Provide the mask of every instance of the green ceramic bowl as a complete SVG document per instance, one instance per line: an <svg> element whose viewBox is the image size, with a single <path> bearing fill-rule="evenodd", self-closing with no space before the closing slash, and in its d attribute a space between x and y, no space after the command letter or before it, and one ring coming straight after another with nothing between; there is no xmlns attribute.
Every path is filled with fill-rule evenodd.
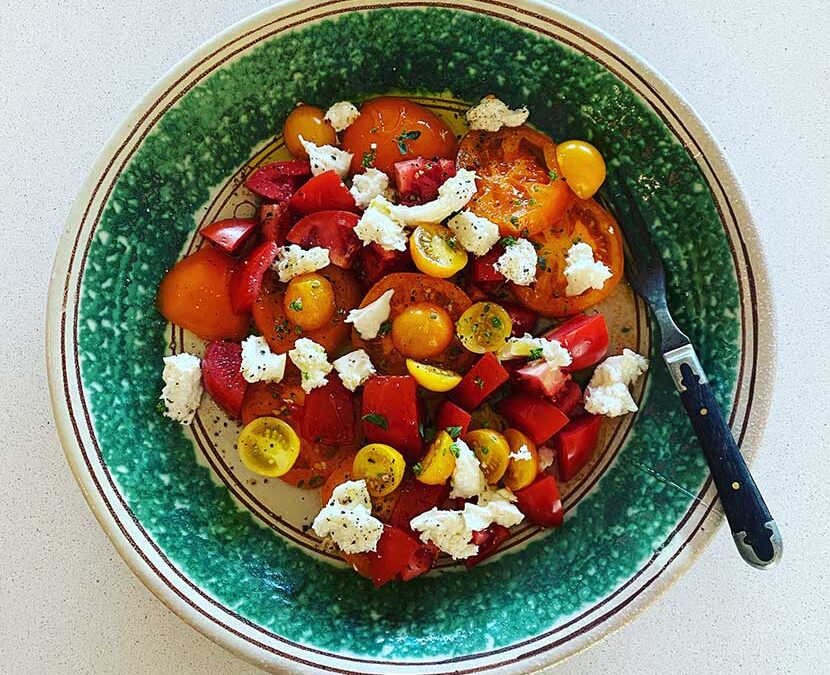
<svg viewBox="0 0 830 675"><path fill-rule="evenodd" d="M54 412L70 464L93 511L125 560L160 599L207 636L272 671L401 674L529 672L562 659L629 620L691 563L721 521L702 456L659 357L636 393L642 412L606 426L602 446L583 473L565 485L566 524L552 533L519 526L502 554L467 573L445 562L426 577L376 590L324 551L304 526L319 504L317 496L247 474L233 454L234 426L206 402L193 429L183 429L156 413L162 357L170 349L201 349L193 336L167 325L154 307L155 292L163 273L195 244L198 224L227 214L248 215L254 204L239 181L250 167L285 152L276 134L287 112L300 100L322 105L392 92L410 94L453 122L469 103L493 91L512 105L528 105L532 123L557 139L587 138L635 182L669 271L670 301L679 324L692 336L740 443L750 449L757 444L767 411L774 355L766 274L744 201L713 140L685 103L642 61L600 32L561 11L537 3L397 1L286 2L243 21L186 58L142 100L108 144L75 205L59 248L50 291L48 358ZM623 285L607 304L614 350L627 345L656 357L648 314Z"/></svg>

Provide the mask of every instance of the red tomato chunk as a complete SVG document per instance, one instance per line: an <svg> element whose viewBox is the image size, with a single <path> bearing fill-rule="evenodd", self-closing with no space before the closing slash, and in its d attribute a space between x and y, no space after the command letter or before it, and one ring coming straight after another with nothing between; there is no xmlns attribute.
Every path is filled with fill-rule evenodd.
<svg viewBox="0 0 830 675"><path fill-rule="evenodd" d="M363 418L363 430L368 441L387 444L396 449L409 459L420 457L422 449L422 442L418 428L419 416L416 392L417 386L414 377L408 376L374 376L367 381L364 387L362 412Z"/></svg>
<svg viewBox="0 0 830 675"><path fill-rule="evenodd" d="M330 378L326 385L314 389L305 396L302 424L301 436L309 441L336 446L349 444L355 439L355 428L353 396L342 384L338 378Z"/></svg>
<svg viewBox="0 0 830 675"><path fill-rule="evenodd" d="M230 254L236 253L251 236L259 225L259 221L255 219L241 219L233 218L216 221L200 230L200 234L226 252Z"/></svg>
<svg viewBox="0 0 830 675"><path fill-rule="evenodd" d="M287 235L286 240L307 249L318 246L328 249L331 263L345 269L349 269L355 256L361 247L361 243L354 231L359 219L357 215L348 211L336 210L329 210L314 213L303 217L291 228Z"/></svg>
<svg viewBox="0 0 830 675"><path fill-rule="evenodd" d="M501 401L499 408L501 413L511 425L526 434L532 441L538 445L544 444L547 440L568 423L568 417L549 400L529 394L517 393Z"/></svg>
<svg viewBox="0 0 830 675"><path fill-rule="evenodd" d="M435 425L438 430L445 430L450 427L458 427L461 429L460 434L462 436L466 434L472 418L469 413L453 403L449 401L442 402L437 416Z"/></svg>
<svg viewBox="0 0 830 675"><path fill-rule="evenodd" d="M517 501L516 506L526 517L530 522L543 527L559 527L563 522L564 514L557 482L551 474L542 474L531 485L516 492Z"/></svg>
<svg viewBox="0 0 830 675"><path fill-rule="evenodd" d="M237 314L243 314L250 311L260 291L263 276L276 258L278 247L275 242L265 241L247 255L241 262L240 266L234 270L230 283L230 295L233 311Z"/></svg>
<svg viewBox="0 0 830 675"><path fill-rule="evenodd" d="M607 352L609 343L607 324L602 314L589 315L579 314L570 319L563 324L545 334L545 338L558 341L568 350L572 357L572 363L566 370L577 371L592 366L604 358Z"/></svg>
<svg viewBox="0 0 830 675"><path fill-rule="evenodd" d="M202 363L202 378L205 389L214 401L218 405L230 415L238 420L241 416L242 404L248 384L240 372L242 360L240 343L226 341L216 341L210 343L206 346Z"/></svg>
<svg viewBox="0 0 830 675"><path fill-rule="evenodd" d="M413 159L397 162L394 166L396 184L399 194L399 201L403 204L422 204L436 199L439 187L449 178L456 174L455 162L448 159L441 159L433 160L421 157Z"/></svg>
<svg viewBox="0 0 830 675"><path fill-rule="evenodd" d="M263 204L260 209L260 219L262 226L262 234L264 239L270 241L274 241L280 246L284 245L286 240L286 236L292 225L292 218L290 212L286 203L282 202L274 204Z"/></svg>
<svg viewBox="0 0 830 675"><path fill-rule="evenodd" d="M335 210L355 211L357 207L353 197L337 173L333 169L322 173L312 178L307 182L292 195L289 202L289 206L293 212L304 215L320 211Z"/></svg>
<svg viewBox="0 0 830 675"><path fill-rule="evenodd" d="M279 202L289 200L304 180L311 175L310 165L308 161L292 160L271 163L257 169L245 180L245 185L250 191L267 200Z"/></svg>
<svg viewBox="0 0 830 675"><path fill-rule="evenodd" d="M467 410L473 410L500 386L509 379L509 375L493 353L489 352L481 357L466 374L461 381L452 391L451 396L458 405Z"/></svg>
<svg viewBox="0 0 830 675"><path fill-rule="evenodd" d="M574 477L584 466L597 445L602 421L602 417L597 415L586 415L567 424L553 439L553 446L556 452L557 468L560 480L567 481Z"/></svg>
<svg viewBox="0 0 830 675"><path fill-rule="evenodd" d="M464 560L464 564L468 569L491 556L495 553L502 543L508 539L510 534L510 530L503 526L494 523L484 530L478 531L473 533L472 543L478 546L478 553Z"/></svg>

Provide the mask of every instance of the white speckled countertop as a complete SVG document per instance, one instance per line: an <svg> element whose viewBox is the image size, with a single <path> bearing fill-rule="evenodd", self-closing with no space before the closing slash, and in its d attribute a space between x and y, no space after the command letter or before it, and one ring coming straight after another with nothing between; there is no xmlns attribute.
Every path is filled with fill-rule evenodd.
<svg viewBox="0 0 830 675"><path fill-rule="evenodd" d="M559 4L604 29L641 54L691 102L719 140L732 163L757 220L770 268L778 314L777 384L771 420L753 470L785 537L785 558L776 570L761 574L738 560L729 533L723 529L696 565L659 602L628 627L555 669L564 674L627 672L688 674L830 672L830 578L828 415L825 403L830 386L830 352L822 345L830 331L830 290L827 279L830 241L830 107L826 101L830 75L830 23L822 0L801 0L769 9L754 1L568 0ZM269 3L253 0L126 1L6 0L0 30L0 218L4 230L0 254L0 445L5 459L0 465L0 671L13 674L140 673L144 675L259 672L194 632L153 597L121 561L89 511L66 465L52 422L43 357L45 296L54 250L72 201L106 138L150 85L180 58L221 29Z"/></svg>

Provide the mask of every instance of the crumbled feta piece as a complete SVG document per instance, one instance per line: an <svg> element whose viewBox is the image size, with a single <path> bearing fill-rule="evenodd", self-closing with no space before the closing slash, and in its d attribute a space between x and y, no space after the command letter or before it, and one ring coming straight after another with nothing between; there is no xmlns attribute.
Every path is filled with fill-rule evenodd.
<svg viewBox="0 0 830 675"><path fill-rule="evenodd" d="M494 523L507 527L512 527L523 520L523 515L519 509L507 500L496 499L488 502L484 505L465 504L463 514L472 532L485 529Z"/></svg>
<svg viewBox="0 0 830 675"><path fill-rule="evenodd" d="M385 292L378 298L364 307L351 310L344 322L353 324L361 338L368 340L377 337L382 324L388 319L391 311L391 299L394 293L393 288Z"/></svg>
<svg viewBox="0 0 830 675"><path fill-rule="evenodd" d="M475 454L463 440L457 439L454 444L458 451L455 467L451 476L452 486L450 497L470 498L480 495L486 488L486 480Z"/></svg>
<svg viewBox="0 0 830 675"><path fill-rule="evenodd" d="M589 244L581 242L571 245L566 256L566 266L564 270L564 274L567 280L566 295L570 297L579 295L591 288L598 290L602 289L606 280L612 276L612 272L603 262L594 260L593 250Z"/></svg>
<svg viewBox="0 0 830 675"><path fill-rule="evenodd" d="M357 107L349 101L339 101L330 106L324 116L324 120L329 122L336 132L340 132L344 130L353 123L359 117L360 113Z"/></svg>
<svg viewBox="0 0 830 675"><path fill-rule="evenodd" d="M315 388L325 385L328 381L326 376L330 373L333 367L327 360L327 354L324 347L309 338L300 338L295 343L295 347L288 352L289 357L301 373L301 385L306 394Z"/></svg>
<svg viewBox="0 0 830 675"><path fill-rule="evenodd" d="M437 199L424 204L411 206L403 205L388 204L388 211L391 217L404 224L411 225L416 225L424 223L439 223L464 207L476 193L476 173L466 169L459 169L455 176L450 177L439 187Z"/></svg>
<svg viewBox="0 0 830 675"><path fill-rule="evenodd" d="M532 455L527 445L524 444L517 450L509 453L509 458L514 459L518 461L525 460L532 460Z"/></svg>
<svg viewBox="0 0 830 675"><path fill-rule="evenodd" d="M262 381L279 382L283 379L286 362L286 354L273 354L265 338L251 335L241 343L242 349L241 353L242 359L240 369L244 379L250 383Z"/></svg>
<svg viewBox="0 0 830 675"><path fill-rule="evenodd" d="M349 353L333 361L332 365L337 372L344 386L351 391L355 391L360 386L364 384L371 376L377 374L369 356L364 350L360 349Z"/></svg>
<svg viewBox="0 0 830 675"><path fill-rule="evenodd" d="M479 506L485 506L489 503L495 501L504 501L512 503L517 501L518 499L514 493L508 488L504 488L494 489L488 486L479 496L477 502Z"/></svg>
<svg viewBox="0 0 830 675"><path fill-rule="evenodd" d="M515 242L507 246L504 253L500 256L493 267L507 279L517 285L522 286L530 285L535 280L537 261L536 250L528 239L519 239Z"/></svg>
<svg viewBox="0 0 830 675"><path fill-rule="evenodd" d="M454 232L458 241L464 249L477 256L483 256L499 241L500 235L498 225L487 219L465 210L450 219L447 224L450 230Z"/></svg>
<svg viewBox="0 0 830 675"><path fill-rule="evenodd" d="M510 109L504 102L494 96L490 95L482 99L480 103L467 111L466 116L469 125L472 130L481 130L493 132L499 131L503 126L516 127L525 123L529 116L529 110L525 107L514 110Z"/></svg>
<svg viewBox="0 0 830 675"><path fill-rule="evenodd" d="M379 245L385 250L390 251L394 250L407 251L407 237L405 229L402 223L390 215L391 202L381 195L372 199L354 229L355 233L364 245L375 243Z"/></svg>
<svg viewBox="0 0 830 675"><path fill-rule="evenodd" d="M649 363L647 359L629 349L624 349L622 355L609 357L596 368L586 389L584 402L585 410L590 413L614 417L638 410L637 406L630 394L628 387L632 384L647 370Z"/></svg>
<svg viewBox="0 0 830 675"><path fill-rule="evenodd" d="M548 446L541 446L537 449L539 458L539 472L544 471L554 464L554 450Z"/></svg>
<svg viewBox="0 0 830 675"><path fill-rule="evenodd" d="M330 145L318 146L310 141L306 141L301 134L299 139L309 158L312 174L315 176L330 170L334 170L341 178L345 178L348 174L353 155L350 153Z"/></svg>
<svg viewBox="0 0 830 675"><path fill-rule="evenodd" d="M279 280L283 282L289 282L293 277L303 274L313 272L328 266L330 262L328 249L321 247L313 247L307 250L293 244L278 248L277 257L271 267L278 272Z"/></svg>
<svg viewBox="0 0 830 675"><path fill-rule="evenodd" d="M375 551L383 530L383 523L371 515L371 499L364 479L357 481L348 481L336 487L329 502L316 516L311 527L319 537L330 537L343 552L350 553L358 553Z"/></svg>
<svg viewBox="0 0 830 675"><path fill-rule="evenodd" d="M375 168L367 168L363 173L353 176L350 192L359 208L366 209L375 197L383 196L389 200L391 197L391 191L389 187L389 179L386 173Z"/></svg>
<svg viewBox="0 0 830 675"><path fill-rule="evenodd" d="M199 405L203 389L201 381L201 363L199 358L188 353L181 353L163 358L164 365L162 376L164 385L160 398L164 403L166 408L165 415L171 419L186 425L191 424Z"/></svg>
<svg viewBox="0 0 830 675"><path fill-rule="evenodd" d="M543 337L534 337L526 332L522 337L510 337L507 342L497 353L497 357L501 360L508 360L516 358L542 358L552 366L560 368L570 365L572 361L570 353L557 340L549 340Z"/></svg>

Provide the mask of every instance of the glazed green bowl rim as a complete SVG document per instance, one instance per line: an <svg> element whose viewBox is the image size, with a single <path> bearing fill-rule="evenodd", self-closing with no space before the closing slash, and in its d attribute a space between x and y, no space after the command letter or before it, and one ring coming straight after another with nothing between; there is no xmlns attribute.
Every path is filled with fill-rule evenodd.
<svg viewBox="0 0 830 675"><path fill-rule="evenodd" d="M92 511L124 560L157 597L199 631L239 655L263 667L281 672L356 672L382 672L388 662L346 658L284 641L278 648L260 639L255 626L237 616L229 617L223 607L201 592L156 548L126 504L117 502L117 491L106 487L86 451L95 446L90 418L77 419L71 405L74 392L67 360L67 336L78 305L70 290L81 235L90 228L89 215L108 201L100 187L117 179L117 162L153 128L153 114L163 115L191 85L202 77L201 68L212 68L249 47L236 44L282 22L287 29L298 16L326 8L333 15L347 11L389 7L411 8L438 7L484 13L542 33L548 26L552 37L595 58L601 53L603 64L640 94L695 159L713 193L725 227L733 227L728 240L739 242L733 253L744 264L736 270L754 320L744 328L756 331L750 337L755 365L774 362L773 311L766 268L754 226L738 184L717 143L692 109L644 60L595 27L558 8L533 0L512 3L475 1L462 4L438 1L392 2L368 0L359 4L345 0L323 3L289 0L252 15L210 40L173 67L131 111L103 149L71 211L56 254L48 297L46 354L51 398L59 436L72 470ZM651 562L660 568L654 576L639 580L634 593L617 598L625 610L600 613L579 626L576 637L560 644L524 645L520 654L512 647L500 650L501 659L467 663L447 661L447 667L459 672L479 672L498 668L501 672L529 672L566 657L623 625L663 593L707 546L717 528L708 526L723 521L718 511L712 511L714 490L709 483L676 530L688 537L683 544ZM773 382L773 368L754 368L748 392L733 411L733 427L749 457L760 442L768 412ZM396 664L396 672L427 672L420 663Z"/></svg>

